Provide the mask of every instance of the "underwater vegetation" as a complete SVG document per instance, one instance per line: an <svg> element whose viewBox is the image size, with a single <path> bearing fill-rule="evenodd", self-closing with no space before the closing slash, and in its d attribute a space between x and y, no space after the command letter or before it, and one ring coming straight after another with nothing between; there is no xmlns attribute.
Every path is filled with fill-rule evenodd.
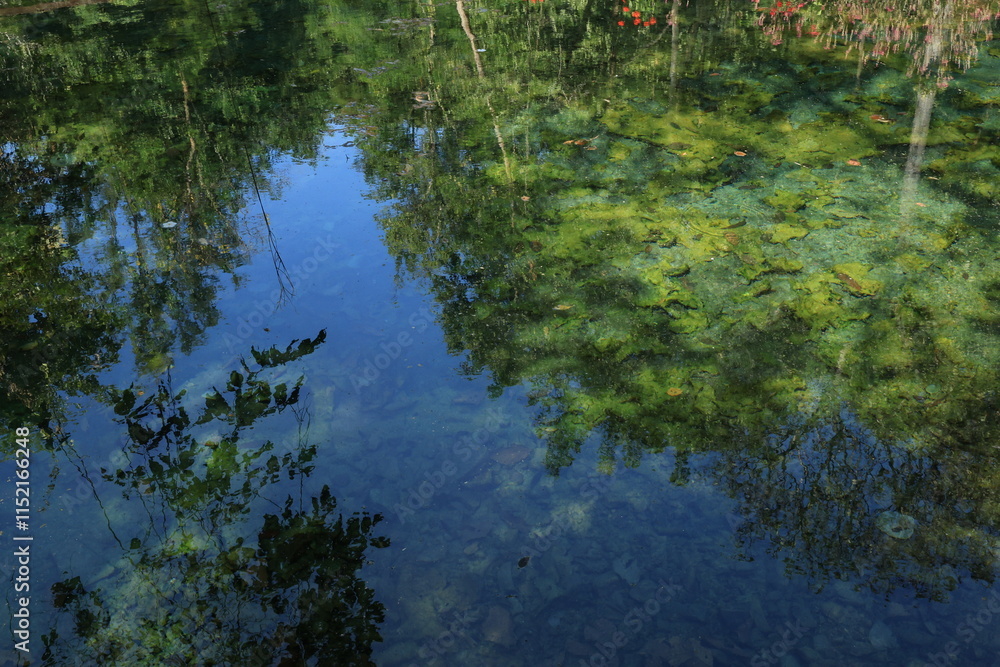
<svg viewBox="0 0 1000 667"><path fill-rule="evenodd" d="M882 437L911 447L964 446L996 434L986 418L993 406L998 340L989 323L998 317L991 287L999 278L992 256L997 241L985 222L996 218L989 201L951 195L943 177L916 182L900 157L915 149L904 115L886 124L865 90L845 98L837 111L823 106L808 94L795 95L819 63L790 62L775 70L769 87L758 86L748 100L746 74L738 69L706 79L706 90L670 104L657 99L608 100L598 108L540 106L527 110L511 126L532 128L545 150L484 169L491 192L501 193L509 171L524 196L511 206L515 215L469 247L463 265L448 266L437 278L455 347L468 349L477 367L492 369L500 385L529 382L540 412L538 434L551 442L550 461L554 469L595 428L648 448L709 446L721 433L749 430L762 435L789 418L827 419L847 404ZM963 156L963 144L946 121L932 123L924 145L930 158L920 169ZM992 137L992 103L978 106L959 122ZM883 70L869 75L864 85L880 89L892 76ZM965 92L954 94L956 104L971 103ZM906 89L901 73L890 85ZM995 67L992 55L981 66Z"/></svg>
<svg viewBox="0 0 1000 667"><path fill-rule="evenodd" d="M551 475L586 490L547 507L523 530L521 516L496 516L457 493L440 497L498 529L491 538L472 530L454 556L499 569L500 585L484 594L474 583L433 581L412 608L456 607L480 596L510 596L516 627L554 627L543 648L553 661L589 657L594 647L560 636L561 618L599 638L594 620L554 609L584 607L572 572L599 578L610 608L597 613L609 634L630 605L653 594L629 548L601 541L607 515L647 517L624 543L656 542L660 526L711 543L713 516L695 517L663 500L667 487L722 489L735 503L718 535L749 563L764 552L784 563L783 574L835 599L809 618L824 640L799 650L817 665L832 655L864 665L890 660L891 648L924 632L922 621L895 607L887 616L865 596L910 596L944 603L969 582L994 582L1000 517L992 498L1000 479L995 453L998 363L995 171L997 157L996 88L987 84L1000 59L985 47L963 67L936 61L924 72L911 70L912 54L869 58L843 38L786 37L771 50L726 42L738 55L691 57L685 29L704 17L691 16L659 44L679 35L677 52L655 46L609 65L606 77L534 97L488 117L502 141L463 142L449 117L424 116L426 131L384 142L403 155L398 162L365 164L388 205L380 220L401 273L423 280L441 305L440 323L452 353L466 355L465 373L490 375L492 397L523 386L540 448L535 457ZM706 610L691 598L670 617L688 629L635 647L652 664L750 663L757 630L772 627L761 605L769 596L736 576L707 594ZM580 459L604 482L653 478L647 491L610 500L592 478L581 482ZM680 576L706 594L705 557L683 553ZM512 488L518 498L545 487L526 470ZM739 631L719 621L723 642L703 629L719 608ZM512 484L496 472L483 487L510 494ZM496 617L490 626L500 651L509 637ZM431 625L416 632L432 638L444 630ZM977 649L976 660L989 665L989 648ZM374 136L364 145L385 159ZM800 613L769 599L792 619ZM512 554L495 564L484 553Z"/></svg>

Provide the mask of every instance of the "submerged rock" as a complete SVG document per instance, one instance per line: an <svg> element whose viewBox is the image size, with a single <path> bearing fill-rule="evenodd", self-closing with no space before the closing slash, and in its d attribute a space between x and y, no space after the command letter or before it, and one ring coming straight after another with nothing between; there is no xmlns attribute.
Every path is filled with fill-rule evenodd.
<svg viewBox="0 0 1000 667"><path fill-rule="evenodd" d="M485 639L491 642L505 646L509 646L514 643L513 628L513 624L509 613L501 607L497 606L491 607L483 624L483 632Z"/></svg>
<svg viewBox="0 0 1000 667"><path fill-rule="evenodd" d="M887 511L879 514L876 520L876 525L881 531L890 536L897 539L909 539L913 534L917 522L913 517L894 511Z"/></svg>
<svg viewBox="0 0 1000 667"><path fill-rule="evenodd" d="M628 555L623 555L613 561L613 571L631 586L637 585L641 578L641 568L639 563L635 559Z"/></svg>
<svg viewBox="0 0 1000 667"><path fill-rule="evenodd" d="M898 646L898 642L890 628L886 624L881 621L876 621L869 631L869 640L872 646L879 650L886 650Z"/></svg>
<svg viewBox="0 0 1000 667"><path fill-rule="evenodd" d="M513 445L505 448L494 453L492 457L494 461L503 465L513 465L527 458L532 453L529 448L519 445Z"/></svg>

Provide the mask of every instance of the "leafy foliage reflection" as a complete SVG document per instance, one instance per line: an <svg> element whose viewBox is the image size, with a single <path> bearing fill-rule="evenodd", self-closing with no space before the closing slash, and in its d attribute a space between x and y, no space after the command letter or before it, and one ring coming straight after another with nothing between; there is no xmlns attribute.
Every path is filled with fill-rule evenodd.
<svg viewBox="0 0 1000 667"><path fill-rule="evenodd" d="M55 604L73 619L72 631L54 627L45 637L44 665L82 659L98 664L147 665L180 664L327 664L366 665L385 610L359 575L368 547L386 547L389 540L372 534L382 515L339 515L335 497L325 484L317 495L287 496L283 502L271 498L270 489L282 481L296 481L301 490L312 469L317 445L291 442L256 441L251 434L268 417L297 409L302 381L272 384L267 373L312 353L325 339L325 332L284 349L252 350L253 363L241 362L241 371L232 371L224 389L207 393L196 416L189 413L184 392L172 393L163 381L153 395L140 399L131 388L117 392L115 410L129 435L125 450L129 463L119 468L102 468L103 479L120 487L130 509L143 508L147 522L111 523L117 541L128 545L111 579L87 586L76 576L52 586ZM216 429L214 436L199 427Z"/></svg>

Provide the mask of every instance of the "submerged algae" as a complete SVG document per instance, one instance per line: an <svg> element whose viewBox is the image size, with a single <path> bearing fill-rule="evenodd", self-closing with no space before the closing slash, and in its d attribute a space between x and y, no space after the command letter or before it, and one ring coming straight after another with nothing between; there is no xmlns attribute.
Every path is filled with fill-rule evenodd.
<svg viewBox="0 0 1000 667"><path fill-rule="evenodd" d="M492 369L497 389L527 380L552 387L543 428L555 461L566 464L588 433L604 428L651 449L667 443L711 447L718 432L764 432L777 421L798 418L806 386L827 386L828 399L808 411L810 419L825 420L845 401L890 438L928 438L929 428L897 410L898 401L915 401L910 388L940 385L940 396L921 405L924 416L974 408L975 391L950 375L964 359L983 353L990 361L977 370L976 388L988 387L992 360L998 360L996 305L981 296L994 240L968 226L975 204L958 201L937 181L915 180L905 154L911 128L904 112L915 91L902 74L886 66L870 73L843 71L840 55L803 42L763 76L750 66L728 63L716 71L692 73L658 98L644 82L607 83L606 89L528 101L507 121L498 113L497 132L507 142L483 164L484 191L515 200L496 204L495 218L477 214L474 231L426 229L431 238L460 238L433 251L458 257L441 278L440 265L426 270L449 306L446 329L452 351L469 350L471 370ZM939 120L992 138L987 121ZM969 144L928 146L930 165ZM900 312L919 313L922 323L899 327ZM667 402L663 394L669 386L685 393ZM786 376L801 379L792 386L768 382ZM979 164L991 154L983 151L964 156ZM690 406L694 396L705 396L700 410ZM957 137L951 129L935 137Z"/></svg>
<svg viewBox="0 0 1000 667"><path fill-rule="evenodd" d="M735 109L727 115L690 109L652 112L619 102L598 118L612 138L613 161L630 160L637 146L645 146L646 174L661 165L658 178L645 183L611 182L590 163L578 163L570 198L554 197L538 202L549 224L525 234L528 241L545 244L540 253L549 275L572 276L580 305L568 314L576 325L546 325L545 364L527 366L543 374L590 367L580 378L604 379L619 389L614 399L587 382L564 389L558 423L578 434L619 419L658 424L643 440L706 442L714 430L708 423L724 415L734 423L765 428L775 417L799 413L805 384L831 379L829 391L902 439L926 429L886 408L909 386L926 386L928 374L945 389L933 409L961 403L971 394L948 377L950 365L936 369L927 359L969 356L959 349L983 344L969 328L987 316L960 321L943 316L942 302L976 300L977 289L953 273L945 283L924 274L960 255L968 262L978 242L953 214L925 220L921 229L902 225L890 202L903 171L886 161L877 171L857 171L832 159L841 150L852 157L876 154L874 134L840 125L849 119L832 116L793 128L772 113L766 120ZM934 336L912 339L892 329L902 302L925 312L922 330L959 325L966 328L949 352L935 351ZM785 338L782 355L766 354L756 345L749 356L739 347L762 337ZM664 387L696 387L684 401L663 402ZM618 320L614 333L591 324L616 312L635 314ZM727 174L722 167L737 143L740 147L739 170ZM824 154L824 145L831 155L828 167L811 167L798 161ZM531 289L566 289L566 285L537 277ZM789 384L772 384L769 378L790 373L798 380ZM793 160L792 164L768 167L764 161L776 157ZM775 145L747 145L754 132ZM634 408L622 413L621 394ZM904 381L902 376L918 374L920 381ZM814 406L810 418L825 418ZM587 344L574 348L571 338Z"/></svg>

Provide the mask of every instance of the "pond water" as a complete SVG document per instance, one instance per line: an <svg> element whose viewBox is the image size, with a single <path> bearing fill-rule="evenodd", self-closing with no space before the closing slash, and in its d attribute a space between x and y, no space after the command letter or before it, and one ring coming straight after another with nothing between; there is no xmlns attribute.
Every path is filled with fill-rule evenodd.
<svg viewBox="0 0 1000 667"><path fill-rule="evenodd" d="M0 645L3 665L598 665L695 667L717 665L1000 665L1000 439L1000 45L992 37L1000 5L986 0L836 3L584 1L190 3L156 1L13 3L0 7L2 159L0 409L4 521L0 533L10 631Z"/></svg>

